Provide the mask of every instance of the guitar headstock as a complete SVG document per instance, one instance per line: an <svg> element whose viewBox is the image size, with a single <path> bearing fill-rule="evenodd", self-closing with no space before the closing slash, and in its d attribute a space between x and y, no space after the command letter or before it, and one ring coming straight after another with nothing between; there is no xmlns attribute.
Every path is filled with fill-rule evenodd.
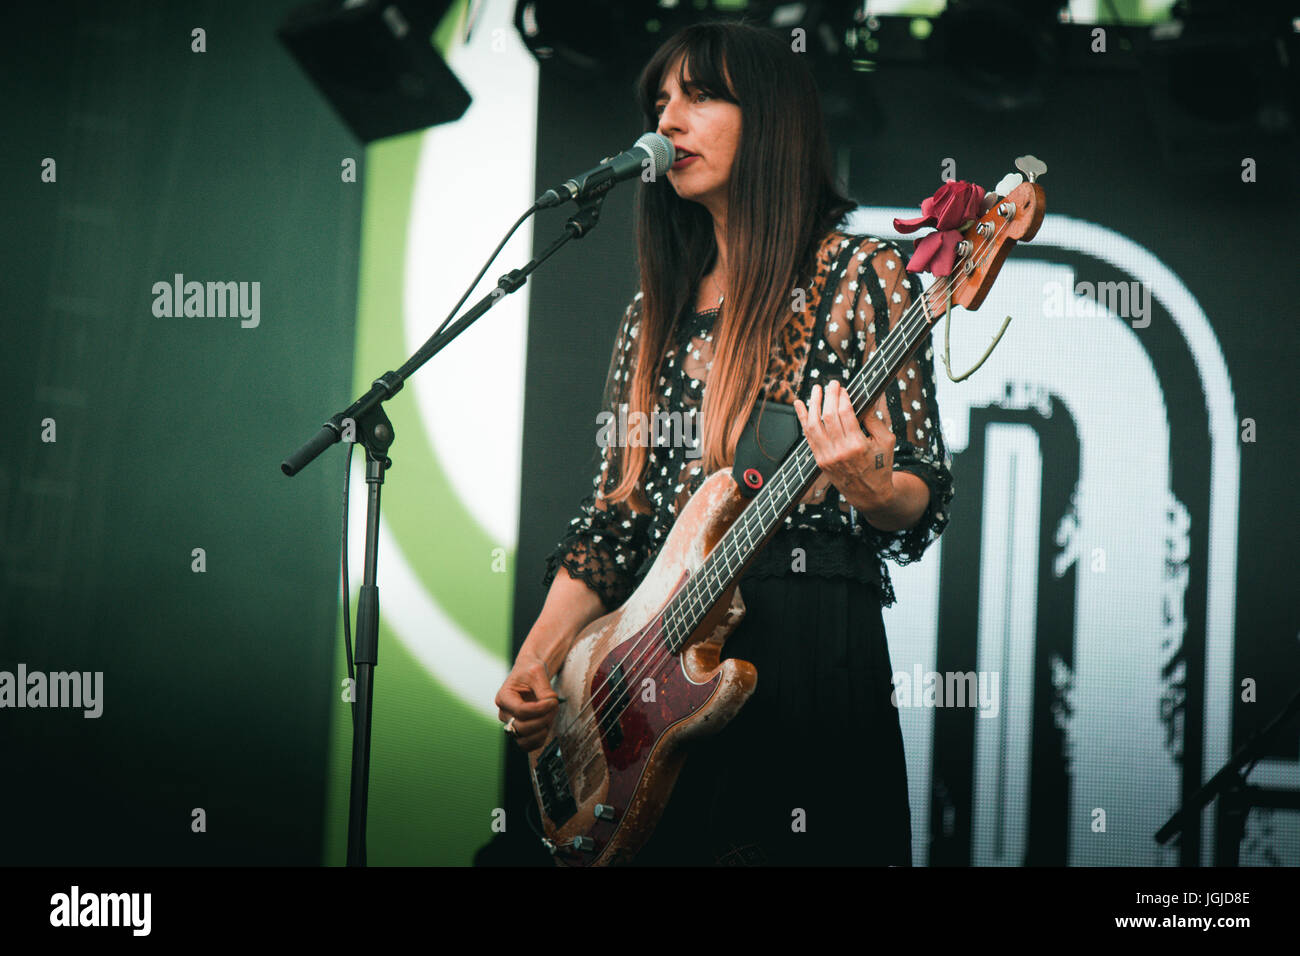
<svg viewBox="0 0 1300 956"><path fill-rule="evenodd" d="M934 282L926 293L928 317L931 325L946 312L949 289L952 303L972 311L980 306L995 280L1008 253L1017 242L1032 240L1041 225L1045 211L1045 193L1035 180L1046 170L1046 166L1031 156L1017 158L1017 166L1030 177L1001 197L962 234L953 273Z"/></svg>

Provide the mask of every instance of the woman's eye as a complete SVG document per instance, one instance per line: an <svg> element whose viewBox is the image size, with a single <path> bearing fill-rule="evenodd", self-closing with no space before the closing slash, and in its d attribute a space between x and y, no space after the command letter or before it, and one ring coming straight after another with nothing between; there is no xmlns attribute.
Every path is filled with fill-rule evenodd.
<svg viewBox="0 0 1300 956"><path fill-rule="evenodd" d="M695 98L698 103L699 98L703 97L710 100L711 95L703 91L699 91L695 94ZM664 108L664 104L659 104L655 106L655 117L661 116Z"/></svg>

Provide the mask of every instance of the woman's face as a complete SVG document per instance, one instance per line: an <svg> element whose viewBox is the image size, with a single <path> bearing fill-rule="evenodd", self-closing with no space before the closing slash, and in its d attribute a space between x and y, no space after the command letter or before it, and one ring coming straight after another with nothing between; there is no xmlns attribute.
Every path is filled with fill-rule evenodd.
<svg viewBox="0 0 1300 956"><path fill-rule="evenodd" d="M669 181L679 196L705 205L716 218L725 216L730 175L739 144L741 125L741 111L739 106L690 87L688 72L686 88L679 87L677 78L681 54L666 67L656 102L659 123L657 131L671 140L677 150L678 160L668 172ZM696 155L682 162L683 150Z"/></svg>

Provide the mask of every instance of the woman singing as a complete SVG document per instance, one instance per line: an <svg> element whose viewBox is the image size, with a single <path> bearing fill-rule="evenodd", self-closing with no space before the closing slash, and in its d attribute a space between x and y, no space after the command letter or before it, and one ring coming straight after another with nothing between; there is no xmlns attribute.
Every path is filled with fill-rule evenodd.
<svg viewBox="0 0 1300 956"><path fill-rule="evenodd" d="M874 405L856 417L844 387L922 291L894 244L837 228L856 204L834 187L817 89L803 59L780 34L736 22L695 25L670 38L643 69L637 91L647 127L673 140L679 159L663 179L641 185L636 210L640 290L625 312L606 379L605 409L679 412L699 440L607 445L589 497L547 563L548 598L496 700L499 716L526 752L543 743L557 703L551 683L580 629L623 603L645 575L682 507L710 473L727 467L758 399L792 405L822 473L739 582L747 613L722 651L755 664L758 686L737 717L717 735L694 741L664 816L637 861L646 864L911 864L911 833L904 751L881 610L895 599L884 560L915 562L946 525L952 486L934 391L931 349L924 345Z"/></svg>

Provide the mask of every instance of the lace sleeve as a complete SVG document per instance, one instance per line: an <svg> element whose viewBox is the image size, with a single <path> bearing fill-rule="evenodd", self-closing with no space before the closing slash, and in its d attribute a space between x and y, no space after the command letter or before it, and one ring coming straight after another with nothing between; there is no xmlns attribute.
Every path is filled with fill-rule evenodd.
<svg viewBox="0 0 1300 956"><path fill-rule="evenodd" d="M928 336L885 390L889 421L895 434L894 470L912 473L924 480L930 492L928 506L914 526L894 533L872 529L880 542L879 555L902 565L916 561L947 525L953 489L950 461L943 438L934 385L933 350ZM857 354L870 360L877 348L923 292L918 276L906 272L904 259L895 243L869 237L860 247L852 262L862 264L852 325L861 349Z"/></svg>
<svg viewBox="0 0 1300 956"><path fill-rule="evenodd" d="M619 607L630 595L635 572L647 554L649 525L653 516L635 513L627 501L612 503L605 496L621 481L616 444L602 441L601 463L592 483L594 490L582 500L578 514L570 521L565 535L547 559L543 585L549 588L561 566L598 594L608 611ZM628 306L616 341L605 388L606 399L620 394L632 375L634 347L639 323L640 292Z"/></svg>

